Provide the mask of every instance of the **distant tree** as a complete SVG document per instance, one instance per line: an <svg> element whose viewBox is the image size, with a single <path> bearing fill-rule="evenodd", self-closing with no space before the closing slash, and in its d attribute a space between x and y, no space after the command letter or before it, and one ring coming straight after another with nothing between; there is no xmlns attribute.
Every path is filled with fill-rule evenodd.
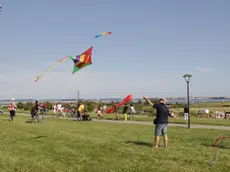
<svg viewBox="0 0 230 172"><path fill-rule="evenodd" d="M70 109L70 104L66 103L62 105L64 106L63 107L67 109Z"/></svg>
<svg viewBox="0 0 230 172"><path fill-rule="evenodd" d="M142 101L140 100L138 100L137 104L142 104Z"/></svg>
<svg viewBox="0 0 230 172"><path fill-rule="evenodd" d="M178 104L168 104L170 108L182 108L186 105L182 104L176 103Z"/></svg>
<svg viewBox="0 0 230 172"><path fill-rule="evenodd" d="M97 103L88 101L89 102L84 102L86 111L88 112L92 112L97 106Z"/></svg>
<svg viewBox="0 0 230 172"><path fill-rule="evenodd" d="M98 102L98 106L102 106L103 103L100 101Z"/></svg>
<svg viewBox="0 0 230 172"><path fill-rule="evenodd" d="M47 109L52 109L53 104L50 102L46 102Z"/></svg>
<svg viewBox="0 0 230 172"><path fill-rule="evenodd" d="M33 106L33 103L31 102L27 102L24 107L24 110L31 110Z"/></svg>
<svg viewBox="0 0 230 172"><path fill-rule="evenodd" d="M22 102L18 102L17 105L18 109L23 109L24 108L24 104Z"/></svg>

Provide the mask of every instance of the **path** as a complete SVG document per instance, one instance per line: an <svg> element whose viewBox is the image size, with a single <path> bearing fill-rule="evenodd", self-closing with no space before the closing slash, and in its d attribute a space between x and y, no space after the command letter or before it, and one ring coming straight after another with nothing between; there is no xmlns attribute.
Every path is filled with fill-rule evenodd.
<svg viewBox="0 0 230 172"><path fill-rule="evenodd" d="M134 121L120 121L106 120L102 120L92 119L92 121L99 122L115 123L130 124L148 125L153 125L153 122ZM225 130L229 130L230 132L230 127L226 126L221 126L207 125L193 124L192 123L190 127L193 129L210 129ZM171 127L182 127L187 128L187 124L181 124L169 123L168 125ZM29 116L31 115L21 113L17 113L17 115L24 116ZM59 119L63 119L76 120L76 118L64 118L60 117ZM50 118L58 118L55 116L46 115L46 119L47 117Z"/></svg>

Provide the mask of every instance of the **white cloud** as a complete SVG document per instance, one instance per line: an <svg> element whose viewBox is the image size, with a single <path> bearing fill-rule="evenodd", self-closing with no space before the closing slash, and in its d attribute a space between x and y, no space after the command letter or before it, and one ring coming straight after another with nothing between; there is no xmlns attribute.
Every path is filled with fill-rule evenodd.
<svg viewBox="0 0 230 172"><path fill-rule="evenodd" d="M14 70L9 69L9 70L0 76L1 91L0 96L6 98L12 97L25 98L49 98L66 97L72 98L77 96L77 90L80 90L80 95L93 98L97 97L118 96L123 96L131 92L140 91L140 84L136 84L137 78L142 78L136 74L127 76L121 73L103 72L98 71L90 72L82 70L72 75L71 70L67 72L48 72L36 83L33 82L34 76L38 73L38 69L20 69L14 68ZM141 84L144 88L146 84ZM137 79L142 83L141 79Z"/></svg>
<svg viewBox="0 0 230 172"><path fill-rule="evenodd" d="M81 91L80 92L80 97L87 98L95 98L118 97L123 97L129 94L133 94L134 97L140 97L144 95L157 96L168 96L164 93L171 94L175 94L177 88L183 87L183 80L180 79L182 83L181 85L171 85L172 81L170 78L162 78L157 74L150 74L140 71L131 74L127 73L117 72L102 72L96 69L88 69L90 70L83 69L73 75L71 73L73 68L64 71L66 72L56 72L59 68L46 73L37 83L34 83L34 78L37 74L41 72L40 70L35 68L31 69L26 68L22 69L17 68L13 66L8 66L8 67L4 74L0 75L0 80L1 88L0 99L13 97L18 98L35 98L39 99L44 98L77 98L77 90Z"/></svg>
<svg viewBox="0 0 230 172"><path fill-rule="evenodd" d="M41 69L35 68L19 68L13 65L1 65L3 68L0 69L2 72L0 75L0 83L1 87L0 92L0 99L11 98L34 98L38 99L55 98L77 98L77 90L80 90L80 98L96 98L119 97L123 97L129 94L133 94L134 97L142 97L143 95L150 96L166 97L167 96L184 96L186 88L183 78L170 73L166 75L160 74L157 72L149 73L142 69L138 69L135 73L123 72L103 72L98 69L93 68L83 69L73 75L71 73L73 68L58 67L47 73L36 83L34 83L34 77L41 72ZM199 87L200 88L192 89L193 93L202 94L204 89ZM199 82L194 80L194 83Z"/></svg>

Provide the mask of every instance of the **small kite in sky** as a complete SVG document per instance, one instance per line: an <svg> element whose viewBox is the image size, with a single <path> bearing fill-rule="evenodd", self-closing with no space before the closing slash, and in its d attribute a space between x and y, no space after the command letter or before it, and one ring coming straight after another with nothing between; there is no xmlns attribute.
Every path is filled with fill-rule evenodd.
<svg viewBox="0 0 230 172"><path fill-rule="evenodd" d="M37 76L36 77L35 81L33 82L36 82L47 72L54 68L55 66L64 61L68 58L71 58L73 60L74 64L73 74L83 68L91 64L92 64L92 62L91 58L93 46L91 47L83 53L81 55L73 56L67 56L63 58L56 63L41 74Z"/></svg>
<svg viewBox="0 0 230 172"><path fill-rule="evenodd" d="M2 6L0 4L0 12L2 12Z"/></svg>
<svg viewBox="0 0 230 172"><path fill-rule="evenodd" d="M99 34L94 37L97 38L105 35L109 35L113 32L103 32Z"/></svg>

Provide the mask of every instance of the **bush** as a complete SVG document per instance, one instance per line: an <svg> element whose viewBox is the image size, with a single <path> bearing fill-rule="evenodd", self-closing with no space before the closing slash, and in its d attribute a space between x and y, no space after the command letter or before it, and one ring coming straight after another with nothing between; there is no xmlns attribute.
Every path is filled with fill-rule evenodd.
<svg viewBox="0 0 230 172"><path fill-rule="evenodd" d="M91 112L97 107L97 103L91 102L85 102L84 105L85 103L85 108L87 112Z"/></svg>
<svg viewBox="0 0 230 172"><path fill-rule="evenodd" d="M47 109L52 109L53 104L50 102L46 102Z"/></svg>
<svg viewBox="0 0 230 172"><path fill-rule="evenodd" d="M172 108L184 108L185 106L185 104L181 104L177 103L175 104L171 104L169 105L171 109Z"/></svg>
<svg viewBox="0 0 230 172"><path fill-rule="evenodd" d="M70 109L71 105L70 107L70 104L63 104L63 107L66 109Z"/></svg>
<svg viewBox="0 0 230 172"><path fill-rule="evenodd" d="M33 103L31 102L27 102L24 106L24 110L31 110L33 106Z"/></svg>
<svg viewBox="0 0 230 172"><path fill-rule="evenodd" d="M24 104L22 102L18 102L17 105L18 110L19 109L23 109L24 108Z"/></svg>
<svg viewBox="0 0 230 172"><path fill-rule="evenodd" d="M142 101L140 100L138 100L137 104L142 104Z"/></svg>

